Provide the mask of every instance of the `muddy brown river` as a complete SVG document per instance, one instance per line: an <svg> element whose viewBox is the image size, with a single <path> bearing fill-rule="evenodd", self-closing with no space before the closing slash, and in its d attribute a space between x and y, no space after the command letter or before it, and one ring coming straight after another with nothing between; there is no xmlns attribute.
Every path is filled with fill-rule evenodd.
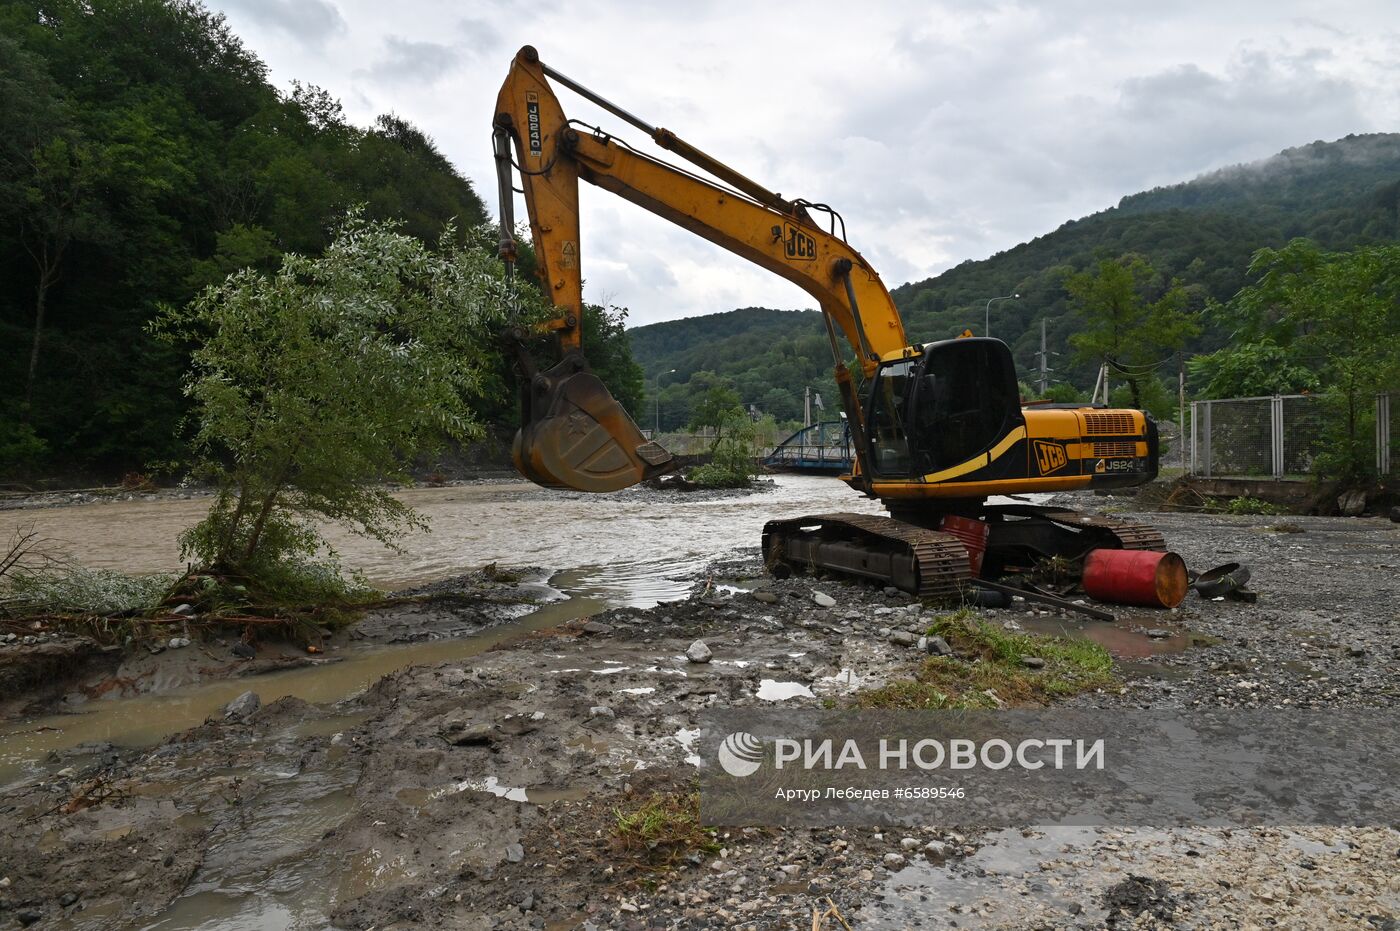
<svg viewBox="0 0 1400 931"><path fill-rule="evenodd" d="M348 568L362 570L372 583L389 590L438 580L486 564L543 566L553 571L575 570L573 583L615 605L647 606L680 596L685 587L676 582L735 547L757 544L763 523L768 519L834 510L881 513L879 503L862 497L835 478L788 475L775 477L771 491L739 495L656 493L641 489L605 495L549 491L521 481L406 490L397 496L429 519L432 531L407 537L398 553L332 526L325 534ZM138 573L179 570L178 534L207 513L209 498L139 501L0 512L0 538L7 538L14 528L30 524L84 565Z"/></svg>
<svg viewBox="0 0 1400 931"><path fill-rule="evenodd" d="M388 590L419 585L489 564L547 567L550 587L565 596L476 636L398 646L366 645L340 651L340 662L259 676L256 682L234 679L88 703L81 714L52 715L0 724L0 785L34 775L40 760L52 750L95 741L131 746L155 743L171 733L196 725L236 696L253 686L265 703L290 695L315 703L335 702L360 692L385 675L409 665L466 660L515 635L620 606L646 607L683 597L695 575L711 561L739 547L756 545L766 519L835 510L879 513L880 507L831 477L778 476L769 490L741 495L655 493L640 489L603 496L543 490L523 481L406 490L400 497L429 519L432 531L407 537L399 553L332 527L326 535L348 569L362 570L371 582ZM207 512L209 498L111 503L0 512L0 540L27 524L85 565L139 573L179 570L177 536Z"/></svg>

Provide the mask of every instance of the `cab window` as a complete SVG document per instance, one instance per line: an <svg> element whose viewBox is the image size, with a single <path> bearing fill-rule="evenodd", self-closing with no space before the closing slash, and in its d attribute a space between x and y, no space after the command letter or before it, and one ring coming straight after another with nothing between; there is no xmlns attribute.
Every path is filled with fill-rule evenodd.
<svg viewBox="0 0 1400 931"><path fill-rule="evenodd" d="M908 475L912 464L904 423L905 406L913 381L914 362L909 359L883 366L876 376L873 392L870 421L871 429L871 447L874 472L883 475Z"/></svg>
<svg viewBox="0 0 1400 931"><path fill-rule="evenodd" d="M1013 428L1020 416L1019 395L1009 352L1002 343L992 340L961 340L931 347L919 374L917 394L913 401L911 420L920 471L935 471L963 463L992 447Z"/></svg>

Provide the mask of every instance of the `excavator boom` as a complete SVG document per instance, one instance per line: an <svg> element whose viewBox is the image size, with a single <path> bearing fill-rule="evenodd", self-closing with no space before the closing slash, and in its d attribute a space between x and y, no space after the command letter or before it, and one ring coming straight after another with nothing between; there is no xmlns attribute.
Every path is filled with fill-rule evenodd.
<svg viewBox="0 0 1400 931"><path fill-rule="evenodd" d="M883 359L910 352L902 321L883 282L863 257L833 232L839 217L825 206L784 199L666 130L651 125L543 64L529 45L518 53L498 96L495 130L501 209L501 256L514 260L513 173L518 172L527 207L543 290L561 315L544 326L556 334L562 362L527 387L524 424L515 444L517 467L540 484L609 491L665 471L672 460L658 445L647 445L632 421L594 378L584 392L577 383L591 378L581 353L582 286L577 184L581 179L632 202L795 283L813 296L823 311L846 416L860 433L861 411L840 333L863 380L871 377ZM714 181L646 156L599 130L568 120L550 84L551 77L648 133L657 143L719 179ZM811 214L822 209L830 213L832 229L822 229Z"/></svg>

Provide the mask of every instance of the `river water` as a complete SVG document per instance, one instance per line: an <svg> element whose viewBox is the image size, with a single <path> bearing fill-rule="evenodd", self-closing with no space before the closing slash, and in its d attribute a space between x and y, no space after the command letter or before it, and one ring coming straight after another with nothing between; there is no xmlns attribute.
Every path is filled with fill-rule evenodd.
<svg viewBox="0 0 1400 931"><path fill-rule="evenodd" d="M332 526L325 535L348 569L359 569L376 585L390 590L425 583L494 562L504 566L542 566L554 571L575 570L570 583L615 605L647 606L680 596L686 588L676 580L692 575L709 561L740 546L757 545L765 520L828 511L882 512L879 503L863 497L835 478L780 474L769 491L753 494L657 493L641 488L602 496L547 490L522 481L405 490L397 496L429 520L431 530L406 537L398 553ZM0 541L16 528L32 523L37 531L86 566L138 573L180 570L177 535L208 512L209 498L126 502L0 512Z"/></svg>
<svg viewBox="0 0 1400 931"><path fill-rule="evenodd" d="M373 584L389 589L419 585L489 564L544 567L551 587L564 596L472 638L401 645L351 645L337 654L339 662L243 679L223 679L157 693L89 702L79 712L12 721L0 726L0 785L42 774L42 759L51 751L97 740L133 747L157 742L169 734L196 725L243 691L253 687L265 703L290 695L317 703L338 701L362 691L383 676L408 665L465 660L510 637L621 606L646 607L685 596L696 574L713 560L741 547L757 545L765 520L840 510L879 513L880 507L831 477L778 476L770 489L755 494L655 493L640 488L605 496L549 491L521 481L407 490L399 496L428 519L432 530L405 538L399 553L332 527L326 535L347 569L361 570ZM27 524L83 565L136 573L179 570L177 536L207 512L209 498L93 504L49 509L0 512L0 541Z"/></svg>

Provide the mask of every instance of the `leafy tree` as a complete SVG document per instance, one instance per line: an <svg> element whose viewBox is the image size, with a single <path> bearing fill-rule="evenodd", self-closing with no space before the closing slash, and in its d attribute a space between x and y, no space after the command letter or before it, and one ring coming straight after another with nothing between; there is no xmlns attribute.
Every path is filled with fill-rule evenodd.
<svg viewBox="0 0 1400 931"><path fill-rule="evenodd" d="M585 355L592 370L604 383L617 401L640 422L645 421L644 410L645 392L643 370L635 361L625 331L625 324L629 312L627 308L615 306L586 305L583 310L581 337Z"/></svg>
<svg viewBox="0 0 1400 931"><path fill-rule="evenodd" d="M1317 373L1297 358L1296 354L1278 345L1266 335L1257 341L1245 342L1192 358L1187 364L1193 383L1204 385L1197 392L1204 398L1253 397L1316 391L1319 387Z"/></svg>
<svg viewBox="0 0 1400 931"><path fill-rule="evenodd" d="M265 581L286 576L287 566L310 561L321 542L310 520L330 520L392 546L408 529L425 527L422 518L378 484L402 476L415 454L443 438L469 439L481 432L472 406L489 353L485 343L509 296L498 265L482 252L456 246L454 230L446 231L435 253L386 222L370 222L352 211L321 258L287 255L275 275L245 269L203 292L184 309L166 308L155 327L165 339L193 340L192 367L185 384L196 410L198 429L193 441L201 469L220 489L209 516L183 536L184 553L209 568Z"/></svg>
<svg viewBox="0 0 1400 931"><path fill-rule="evenodd" d="M758 432L758 425L738 407L728 409L723 413L722 436L718 436L712 449L711 462L691 470L688 474L689 479L704 488L729 488L746 486L756 474L756 447Z"/></svg>
<svg viewBox="0 0 1400 931"><path fill-rule="evenodd" d="M717 448L726 429L738 423L748 421L748 417L741 405L738 393L731 388L721 385L717 385L708 389L693 408L689 429L696 431L710 429L714 431L714 442L711 449Z"/></svg>
<svg viewBox="0 0 1400 931"><path fill-rule="evenodd" d="M1347 481L1359 478L1372 467L1370 436L1374 394L1400 386L1400 245L1367 246L1347 253L1326 252L1310 241L1296 238L1281 249L1260 249L1249 268L1255 282L1241 291L1232 304L1260 354L1284 348L1296 364L1307 364L1318 372L1332 416L1328 417L1328 439L1317 460L1321 472Z"/></svg>
<svg viewBox="0 0 1400 931"><path fill-rule="evenodd" d="M1106 361L1117 369L1117 377L1129 385L1133 407L1143 407L1144 388L1160 358L1181 349L1187 340L1198 332L1195 316L1187 310L1188 294L1180 282L1172 281L1154 301L1147 296L1154 288L1155 272L1143 256L1125 255L1118 260L1102 259L1094 270L1071 275L1064 285L1083 328L1069 339L1079 361Z"/></svg>

